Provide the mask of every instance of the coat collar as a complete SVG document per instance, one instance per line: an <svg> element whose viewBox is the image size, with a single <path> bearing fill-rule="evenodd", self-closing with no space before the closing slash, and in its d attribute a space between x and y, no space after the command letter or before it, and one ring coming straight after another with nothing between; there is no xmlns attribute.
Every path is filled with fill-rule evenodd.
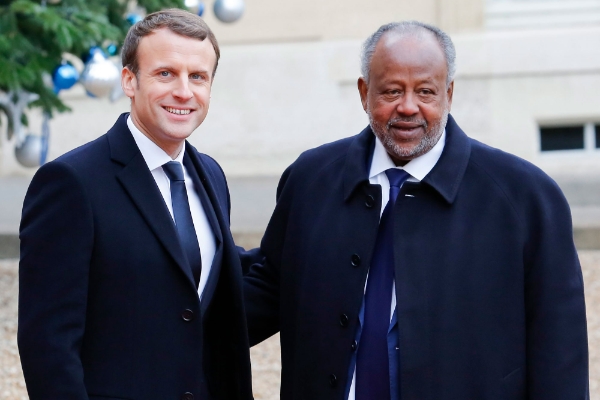
<svg viewBox="0 0 600 400"><path fill-rule="evenodd" d="M127 165L131 160L141 154L127 126L127 119L130 113L122 113L119 117L111 129L107 133L109 143L111 159L123 165Z"/></svg>
<svg viewBox="0 0 600 400"><path fill-rule="evenodd" d="M441 195L447 203L452 204L455 199L470 158L470 140L457 124L450 114L446 127L446 142L442 155L435 166L422 182L431 187ZM375 137L369 125L358 135L352 141L348 150L343 174L344 190L344 199L348 200L352 194L359 185L368 184L368 177L375 141Z"/></svg>

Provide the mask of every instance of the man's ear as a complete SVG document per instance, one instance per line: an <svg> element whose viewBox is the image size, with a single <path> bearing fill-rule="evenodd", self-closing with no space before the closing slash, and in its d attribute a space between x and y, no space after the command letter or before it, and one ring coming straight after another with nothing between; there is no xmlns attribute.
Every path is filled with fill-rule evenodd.
<svg viewBox="0 0 600 400"><path fill-rule="evenodd" d="M454 81L452 81L448 86L447 93L448 107L449 111L451 109L453 94L453 89Z"/></svg>
<svg viewBox="0 0 600 400"><path fill-rule="evenodd" d="M364 110L367 111L367 104L368 88L368 84L364 78L365 77L360 77L357 82L358 89L360 94L361 102Z"/></svg>
<svg viewBox="0 0 600 400"><path fill-rule="evenodd" d="M121 74L121 83L123 91L128 98L133 98L135 94L135 89L137 86L137 79L135 74L127 67L123 67Z"/></svg>

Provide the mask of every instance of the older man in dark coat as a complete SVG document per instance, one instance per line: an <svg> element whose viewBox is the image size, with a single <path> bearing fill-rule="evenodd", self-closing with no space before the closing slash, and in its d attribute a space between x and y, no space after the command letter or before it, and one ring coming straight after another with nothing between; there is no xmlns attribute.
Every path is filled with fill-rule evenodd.
<svg viewBox="0 0 600 400"><path fill-rule="evenodd" d="M588 399L588 352L582 275L573 241L570 209L560 189L546 174L528 162L468 138L449 114L453 94L454 48L449 37L435 27L414 22L385 25L366 41L363 53L363 76L357 81L362 103L371 123L361 134L307 151L283 173L277 192L277 205L260 247L267 261L253 266L244 281L251 344L256 343L277 332L281 331L282 367L281 399L523 400Z"/></svg>

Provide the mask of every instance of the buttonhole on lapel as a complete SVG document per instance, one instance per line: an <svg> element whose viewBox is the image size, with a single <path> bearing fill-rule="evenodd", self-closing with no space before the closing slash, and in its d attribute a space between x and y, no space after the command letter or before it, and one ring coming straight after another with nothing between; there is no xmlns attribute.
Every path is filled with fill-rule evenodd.
<svg viewBox="0 0 600 400"><path fill-rule="evenodd" d="M405 194L405 197L409 197L413 198L416 196L409 194Z"/></svg>

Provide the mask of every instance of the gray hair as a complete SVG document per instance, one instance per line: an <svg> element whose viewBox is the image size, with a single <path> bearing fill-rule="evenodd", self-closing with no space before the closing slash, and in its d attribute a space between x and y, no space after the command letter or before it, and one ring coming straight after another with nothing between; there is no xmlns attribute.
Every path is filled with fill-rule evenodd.
<svg viewBox="0 0 600 400"><path fill-rule="evenodd" d="M369 80L370 67L371 61L377 45L384 34L391 31L401 34L416 34L425 30L431 32L435 37L444 53L447 69L447 78L446 83L448 87L454 79L456 68L455 62L456 54L454 45L450 37L440 29L431 25L417 21L404 21L390 23L382 26L364 42L361 54L361 71L364 79L368 82Z"/></svg>

